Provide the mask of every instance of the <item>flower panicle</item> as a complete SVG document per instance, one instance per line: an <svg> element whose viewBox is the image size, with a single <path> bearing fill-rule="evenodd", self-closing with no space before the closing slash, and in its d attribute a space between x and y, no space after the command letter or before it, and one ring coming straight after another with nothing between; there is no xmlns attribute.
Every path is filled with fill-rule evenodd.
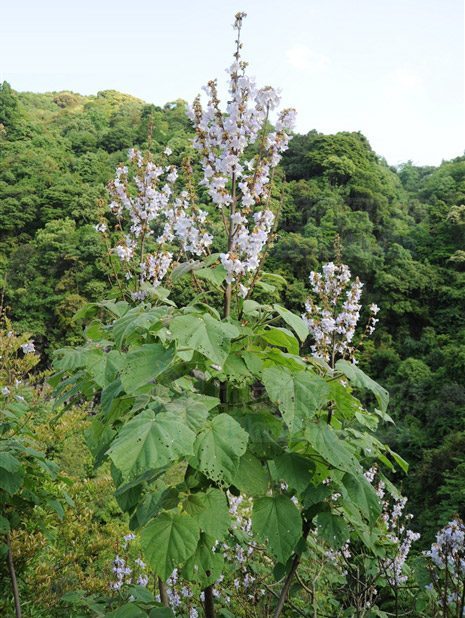
<svg viewBox="0 0 465 618"><path fill-rule="evenodd" d="M261 255L273 228L274 214L270 208L272 172L279 162L283 152L287 149L296 114L294 109L286 109L279 112L274 130L269 130L270 114L280 106L280 96L278 91L269 86L258 88L254 79L246 74L247 64L241 58L240 34L245 13L237 13L234 26L238 33L233 63L227 70L229 77L229 100L223 110L219 99L216 80L210 81L204 89L208 99L206 105L202 106L200 98L196 98L188 113L197 132L192 145L200 155L203 171L201 184L205 187L212 202L221 210L226 209L230 211L227 221L230 244L227 251L221 255L221 261L227 272L227 283L232 283L258 270ZM257 154L251 157L247 155L250 146L257 145Z"/></svg>
<svg viewBox="0 0 465 618"><path fill-rule="evenodd" d="M315 357L323 359L328 362L333 362L338 358L348 358L356 364L354 339L362 310L361 297L363 289L363 284L357 276L353 281L349 267L341 263L328 262L323 265L321 273L313 271L308 275L313 295L308 298L305 305L305 312L302 317L306 323L315 342L312 346L312 353ZM375 317L379 311L379 307L373 303L368 308L370 313L364 335L365 337L373 334L376 325L379 320Z"/></svg>
<svg viewBox="0 0 465 618"><path fill-rule="evenodd" d="M155 289L160 285L168 273L177 253L198 256L207 254L213 239L206 229L206 221L207 213L192 203L192 195L186 190L178 190L179 170L172 164L157 165L148 154L144 155L139 149L131 148L128 152L128 165L121 165L117 167L113 181L109 185L111 200L108 208L116 218L120 238L117 245L110 250L118 257L124 271L126 280L135 280L137 285L132 294L133 300L144 300L147 293L145 287L146 283ZM94 228L106 236L108 228L107 222L102 220ZM164 151L164 156L169 157L173 152L168 146Z"/></svg>

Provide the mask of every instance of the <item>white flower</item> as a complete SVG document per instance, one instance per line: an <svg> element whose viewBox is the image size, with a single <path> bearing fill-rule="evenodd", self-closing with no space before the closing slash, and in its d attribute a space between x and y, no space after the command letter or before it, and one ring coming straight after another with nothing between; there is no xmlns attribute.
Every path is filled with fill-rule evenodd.
<svg viewBox="0 0 465 618"><path fill-rule="evenodd" d="M278 92L270 87L257 89L254 80L244 73L245 66L236 53L234 62L227 71L229 75L229 100L223 111L219 100L216 81L210 81L204 90L208 98L206 105L202 106L199 96L187 113L195 125L196 135L193 144L201 157L203 172L202 185L206 187L211 200L221 210L230 206L235 201L236 211L229 219L231 241L228 252L221 255L221 261L227 272L227 284L258 270L260 259L272 229L274 214L262 205L269 202L271 170L278 164L283 152L287 149L289 138L288 132L295 116L295 110L285 110L279 114L275 131L264 135L270 112L279 105L280 97ZM258 155L251 159L246 158L247 147L259 142ZM234 27L241 30L243 14L238 14Z"/></svg>
<svg viewBox="0 0 465 618"><path fill-rule="evenodd" d="M245 299L246 298L249 291L249 288L241 284L239 284L239 293L241 297Z"/></svg>
<svg viewBox="0 0 465 618"><path fill-rule="evenodd" d="M314 356L328 361L337 357L349 358L356 364L353 342L362 307L360 301L363 285L358 278L351 282L351 274L347 265L328 262L322 266L322 273L311 271L309 278L313 293L316 299L309 298L305 306L306 312L302 317L307 323L309 330L315 341L312 350ZM372 315L369 320L366 329L366 335L372 334L378 320ZM373 314L378 310L377 305L371 305L375 310Z"/></svg>
<svg viewBox="0 0 465 618"><path fill-rule="evenodd" d="M34 353L35 351L35 347L33 342L31 341L28 342L21 345L21 348L24 354L30 353Z"/></svg>
<svg viewBox="0 0 465 618"><path fill-rule="evenodd" d="M139 289L142 283L151 283L156 289L166 275L175 254L171 250L177 246L182 252L199 256L206 254L213 238L205 228L207 213L191 204L189 192L184 189L177 194L176 181L179 173L174 165L161 166L157 165L137 149L130 149L128 154L131 163L136 165L136 172L133 166L119 166L109 187L112 199L109 206L111 212L118 218L118 230L124 229L126 233L113 250L124 265L123 275L129 282L137 275L139 284L132 293L133 300L143 301L148 293ZM146 237L154 237L154 229L159 229L162 233L155 239L155 246L150 254L142 252L142 246L147 247ZM164 151L167 156L172 153L168 146ZM103 224L98 224L99 231L104 231ZM165 247L169 243L169 250Z"/></svg>

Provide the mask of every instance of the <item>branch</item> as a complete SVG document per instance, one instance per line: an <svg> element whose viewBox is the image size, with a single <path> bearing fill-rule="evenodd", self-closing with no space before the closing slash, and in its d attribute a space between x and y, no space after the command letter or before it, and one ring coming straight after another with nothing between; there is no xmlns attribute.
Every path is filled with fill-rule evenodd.
<svg viewBox="0 0 465 618"><path fill-rule="evenodd" d="M286 602L289 590L293 579L298 567L300 563L301 556L295 552L291 567L291 568L287 576L279 598L277 606L274 613L273 618L279 618ZM303 539L306 540L308 535L310 531L310 522L306 521L304 523L303 535Z"/></svg>
<svg viewBox="0 0 465 618"><path fill-rule="evenodd" d="M8 568L11 581L14 599L15 609L16 618L21 618L22 615L20 601L19 592L16 575L13 558L10 533L7 537L8 554L7 555Z"/></svg>

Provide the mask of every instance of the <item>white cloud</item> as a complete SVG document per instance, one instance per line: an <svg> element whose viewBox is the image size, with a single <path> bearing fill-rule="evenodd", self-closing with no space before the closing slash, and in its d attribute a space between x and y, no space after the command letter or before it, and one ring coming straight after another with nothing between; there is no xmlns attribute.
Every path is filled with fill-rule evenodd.
<svg viewBox="0 0 465 618"><path fill-rule="evenodd" d="M325 70L331 62L328 57L312 50L308 47L304 45L295 45L286 51L286 57L288 62L291 66L299 71L321 72Z"/></svg>

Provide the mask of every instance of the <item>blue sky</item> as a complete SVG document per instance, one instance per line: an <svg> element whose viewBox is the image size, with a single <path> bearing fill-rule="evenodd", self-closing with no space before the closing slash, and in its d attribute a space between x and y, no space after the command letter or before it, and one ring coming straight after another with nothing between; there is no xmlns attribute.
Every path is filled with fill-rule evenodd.
<svg viewBox="0 0 465 618"><path fill-rule="evenodd" d="M235 0L18 0L11 2L4 0L1 4L0 39L0 80L7 79L15 89L41 92L67 89L89 95L105 89L116 89L160 105L178 98L192 100L206 81L213 77L225 80L224 68L230 64L234 35L231 25L235 11L244 10L248 13L243 32L245 58L250 62L249 74L255 75L260 86L269 84L282 89L284 104L298 108L298 131L316 130L327 133L345 130L360 130L367 136L375 150L393 165L410 159L419 164L438 164L441 160L461 155L465 151L464 50L463 0Z"/></svg>

